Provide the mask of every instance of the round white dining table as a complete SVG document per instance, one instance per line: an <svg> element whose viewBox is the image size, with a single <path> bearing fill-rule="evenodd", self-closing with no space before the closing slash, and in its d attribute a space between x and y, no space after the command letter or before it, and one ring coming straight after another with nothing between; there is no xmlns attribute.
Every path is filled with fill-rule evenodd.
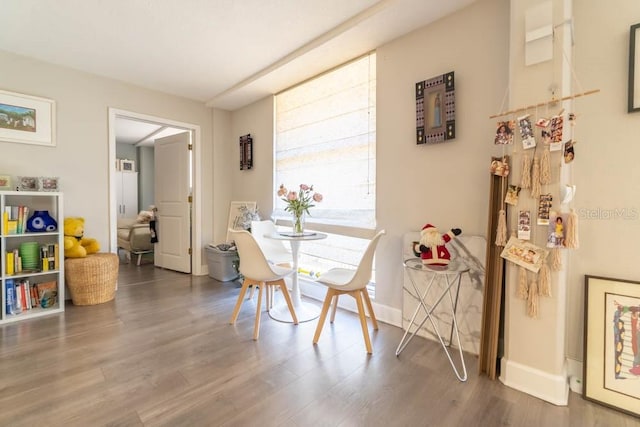
<svg viewBox="0 0 640 427"><path fill-rule="evenodd" d="M304 322L312 320L319 317L320 307L302 301L298 280L298 258L300 243L306 241L319 240L327 238L327 234L315 232L306 232L302 235L294 235L292 232L276 232L264 235L264 237L277 240L288 240L291 246L294 273L292 276L292 289L291 296L294 309L299 322ZM275 306L268 311L270 317L277 321L293 323L293 320L286 304L282 303Z"/></svg>

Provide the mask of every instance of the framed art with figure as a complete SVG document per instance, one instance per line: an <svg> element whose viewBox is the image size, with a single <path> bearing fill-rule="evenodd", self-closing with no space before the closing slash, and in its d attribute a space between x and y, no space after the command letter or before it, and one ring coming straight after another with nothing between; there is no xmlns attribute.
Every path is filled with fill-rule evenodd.
<svg viewBox="0 0 640 427"><path fill-rule="evenodd" d="M455 84L454 73L453 71L415 84L416 108L416 142L418 145L423 144L430 144L443 142L455 138Z"/></svg>
<svg viewBox="0 0 640 427"><path fill-rule="evenodd" d="M640 282L586 275L585 280L584 340L583 377L583 398L590 400L640 417Z"/></svg>

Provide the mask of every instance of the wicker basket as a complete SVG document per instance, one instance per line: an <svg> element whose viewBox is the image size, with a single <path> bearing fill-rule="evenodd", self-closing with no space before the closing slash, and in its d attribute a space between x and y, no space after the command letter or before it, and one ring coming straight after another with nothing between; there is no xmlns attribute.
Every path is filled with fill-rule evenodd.
<svg viewBox="0 0 640 427"><path fill-rule="evenodd" d="M107 253L96 253L83 258L71 258L65 259L65 281L70 293L74 305L94 305L114 300L119 266L119 260L117 254Z"/></svg>

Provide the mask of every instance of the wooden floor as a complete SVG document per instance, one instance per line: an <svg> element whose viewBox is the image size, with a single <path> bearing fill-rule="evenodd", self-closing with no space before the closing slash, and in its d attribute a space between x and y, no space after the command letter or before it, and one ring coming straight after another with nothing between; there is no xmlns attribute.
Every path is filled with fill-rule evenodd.
<svg viewBox="0 0 640 427"><path fill-rule="evenodd" d="M587 401L571 392L568 407L555 406L477 375L475 356L466 355L470 378L465 384L457 381L438 343L416 337L398 358L394 353L403 330L383 323L372 337L374 355L366 355L357 316L340 310L333 325L327 324L316 347L312 343L316 320L295 326L274 321L264 314L259 342L252 341L255 299L244 303L236 327L227 324L240 287L231 283L221 283L207 277L194 277L154 268L151 264L139 266L122 264L116 301L94 306L67 306L65 314L0 326L0 426L469 426L639 426L640 420Z"/></svg>

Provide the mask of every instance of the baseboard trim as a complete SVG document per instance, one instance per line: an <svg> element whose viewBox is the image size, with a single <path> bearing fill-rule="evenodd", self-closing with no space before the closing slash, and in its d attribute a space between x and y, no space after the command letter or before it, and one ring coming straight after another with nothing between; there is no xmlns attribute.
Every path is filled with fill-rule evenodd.
<svg viewBox="0 0 640 427"><path fill-rule="evenodd" d="M501 358L501 373L499 380L505 385L536 397L558 406L567 406L568 400L569 385L567 380L566 365L563 369L563 372L559 375L554 375L509 360L505 358Z"/></svg>

